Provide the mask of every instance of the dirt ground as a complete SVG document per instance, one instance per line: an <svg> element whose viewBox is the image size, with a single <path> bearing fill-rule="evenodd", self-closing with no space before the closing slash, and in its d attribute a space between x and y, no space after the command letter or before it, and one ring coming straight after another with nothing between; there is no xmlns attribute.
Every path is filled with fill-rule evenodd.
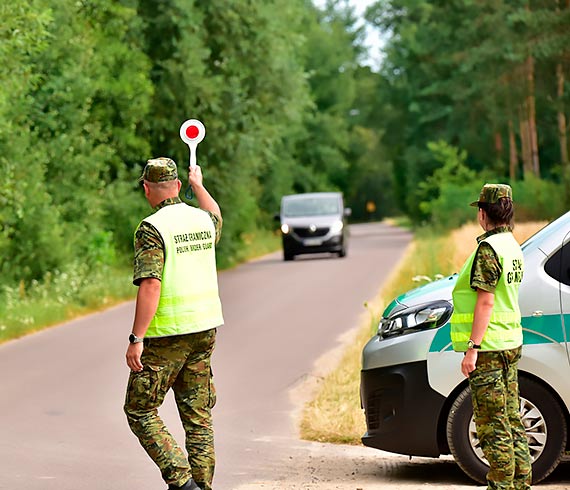
<svg viewBox="0 0 570 490"><path fill-rule="evenodd" d="M263 474L272 474L271 478L257 481L240 486L233 490L375 490L446 489L486 489L466 476L455 463L451 456L443 456L439 458L414 458L390 453L362 446L338 445L304 441L294 437L285 446L285 452L281 452L282 456L268 468L264 468ZM317 380L324 376L337 365L347 344L353 340L358 332L358 327L343 336L340 346L324 355L316 361L313 372L301 383L290 391L290 395L296 409L292 416L298 423L302 407L314 396L319 384ZM532 488L548 490L570 490L570 457L563 461L547 479Z"/></svg>
<svg viewBox="0 0 570 490"><path fill-rule="evenodd" d="M487 487L477 484L464 475L449 455L438 459L424 458L411 458L380 451L364 447L300 442L291 447L290 456L273 468L275 477L270 480L260 481L240 486L236 490L400 490L421 489L483 489ZM570 490L570 461L563 461L549 478L533 488L548 490Z"/></svg>

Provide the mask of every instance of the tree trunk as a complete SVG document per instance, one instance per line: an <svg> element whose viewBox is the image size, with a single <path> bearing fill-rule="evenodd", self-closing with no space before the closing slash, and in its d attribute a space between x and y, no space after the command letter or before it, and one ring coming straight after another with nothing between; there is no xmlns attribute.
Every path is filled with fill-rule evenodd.
<svg viewBox="0 0 570 490"><path fill-rule="evenodd" d="M528 112L525 101L521 107L519 120L521 144L521 148L523 167L523 178L532 173L532 161L530 139L528 116Z"/></svg>
<svg viewBox="0 0 570 490"><path fill-rule="evenodd" d="M564 103L564 89L565 77L563 65L560 61L556 66L557 91L558 103L558 124L561 164L563 173L568 178L568 151L567 130L567 126ZM566 0L566 8L570 10L570 0ZM556 9L558 13L560 10L559 6L561 2L557 2Z"/></svg>
<svg viewBox="0 0 570 490"><path fill-rule="evenodd" d="M518 164L518 158L514 126L511 118L508 122L509 140L509 176L511 181L514 181L516 179L516 175Z"/></svg>
<svg viewBox="0 0 570 490"><path fill-rule="evenodd" d="M560 148L561 162L563 169L567 169L568 165L568 150L567 129L566 116L565 116L563 100L564 94L564 86L565 78L563 68L561 63L558 63L556 71L557 79L557 94L559 103L558 114L558 124Z"/></svg>
<svg viewBox="0 0 570 490"><path fill-rule="evenodd" d="M536 177L540 177L540 169L538 149L538 143L536 123L536 111L534 89L535 91L534 74L534 60L532 56L529 56L527 60L527 70L528 94L527 98L528 118L530 143L531 147L530 147L532 163L532 171Z"/></svg>
<svg viewBox="0 0 570 490"><path fill-rule="evenodd" d="M495 157L495 158L497 162L501 162L502 161L503 153L503 139L500 131L495 131L494 135Z"/></svg>

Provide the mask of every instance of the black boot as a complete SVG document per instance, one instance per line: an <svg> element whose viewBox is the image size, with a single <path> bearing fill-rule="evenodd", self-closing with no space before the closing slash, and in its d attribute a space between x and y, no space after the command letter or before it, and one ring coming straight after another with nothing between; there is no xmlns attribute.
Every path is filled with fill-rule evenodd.
<svg viewBox="0 0 570 490"><path fill-rule="evenodd" d="M175 485L169 485L169 490L201 490L201 489L192 478L187 483L180 487Z"/></svg>

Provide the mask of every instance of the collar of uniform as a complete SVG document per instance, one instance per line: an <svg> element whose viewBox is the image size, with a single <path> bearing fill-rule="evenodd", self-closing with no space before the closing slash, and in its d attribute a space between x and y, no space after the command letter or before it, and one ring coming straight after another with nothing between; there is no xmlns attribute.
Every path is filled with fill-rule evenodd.
<svg viewBox="0 0 570 490"><path fill-rule="evenodd" d="M477 242L479 243L487 238L492 235L500 233L510 232L512 231L511 227L507 226L508 225L503 225L488 231L478 237L477 238Z"/></svg>
<svg viewBox="0 0 570 490"><path fill-rule="evenodd" d="M174 197L168 198L159 203L154 209L154 211L157 211L162 208L169 205L181 203L181 199L178 196Z"/></svg>

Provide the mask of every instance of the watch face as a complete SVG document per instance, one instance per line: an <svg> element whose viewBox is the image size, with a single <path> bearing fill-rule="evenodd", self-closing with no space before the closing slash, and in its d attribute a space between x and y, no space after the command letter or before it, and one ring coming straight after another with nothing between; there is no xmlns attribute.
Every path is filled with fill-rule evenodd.
<svg viewBox="0 0 570 490"><path fill-rule="evenodd" d="M132 332L129 336L129 341L130 343L134 343L136 339L135 335Z"/></svg>

